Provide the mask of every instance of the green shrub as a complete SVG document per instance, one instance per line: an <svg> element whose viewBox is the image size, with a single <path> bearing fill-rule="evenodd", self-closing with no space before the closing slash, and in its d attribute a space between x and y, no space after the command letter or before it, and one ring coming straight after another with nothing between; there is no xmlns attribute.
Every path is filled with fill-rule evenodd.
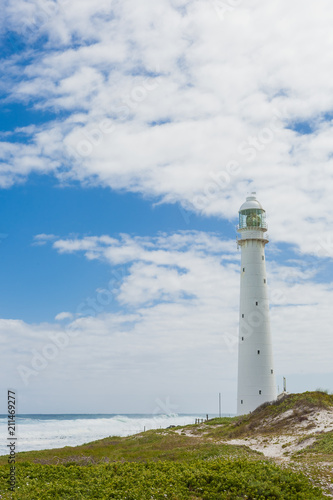
<svg viewBox="0 0 333 500"><path fill-rule="evenodd" d="M235 460L215 460L205 461L199 460L188 463L162 462L132 463L128 462L85 466L73 465L45 465L25 463L17 465L17 488L13 496L7 491L8 466L1 466L0 471L0 491L2 499L40 500L55 499L78 500L84 499L153 500L234 500L238 499L275 500L312 500L325 498L319 490L313 487L305 476L277 466L269 462L263 461Z"/></svg>

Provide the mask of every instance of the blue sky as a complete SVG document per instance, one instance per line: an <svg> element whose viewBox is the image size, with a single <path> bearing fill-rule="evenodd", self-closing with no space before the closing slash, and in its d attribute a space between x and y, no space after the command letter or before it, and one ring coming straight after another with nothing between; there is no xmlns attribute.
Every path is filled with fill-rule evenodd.
<svg viewBox="0 0 333 500"><path fill-rule="evenodd" d="M333 390L331 316L333 295L332 158L333 99L331 89L333 65L331 31L333 8L328 0L319 0L314 6L295 0L292 6L285 0L238 2L237 6L215 0L102 1L95 5L89 0L35 3L30 0L6 1L0 27L2 74L0 86L0 278L0 340L2 348L1 390L4 395L9 383L17 389L22 413L105 412L153 412L157 399L167 399L181 412L216 412L218 393L222 391L226 414L236 410L237 341L240 255L235 242L238 210L248 192L255 190L267 213L270 241L266 248L277 385L286 375L290 392L324 387Z"/></svg>
<svg viewBox="0 0 333 500"><path fill-rule="evenodd" d="M18 317L29 322L52 321L61 310L74 310L83 299L108 281L112 273L112 268L104 262L94 261L87 264L84 258L71 255L58 255L48 246L38 246L34 240L34 236L40 234L53 234L63 238L70 235L83 236L101 236L105 234L116 237L121 233L143 236L153 236L160 232L172 232L190 230L218 232L223 238L234 237L235 228L233 224L214 217L204 217L182 209L179 205L155 204L153 200L145 200L139 195L114 192L107 188L83 188L76 186L59 187L58 183L49 177L31 176L28 182L2 191L1 196L2 215L1 234L1 248L3 267L2 276L1 317L9 319Z"/></svg>

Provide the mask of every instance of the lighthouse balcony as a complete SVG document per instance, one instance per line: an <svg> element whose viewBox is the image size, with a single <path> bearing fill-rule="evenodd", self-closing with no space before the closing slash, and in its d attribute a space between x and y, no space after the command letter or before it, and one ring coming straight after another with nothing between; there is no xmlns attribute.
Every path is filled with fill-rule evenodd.
<svg viewBox="0 0 333 500"><path fill-rule="evenodd" d="M268 227L267 223L264 221L263 220L259 221L251 221L250 225L248 220L248 222L247 223L245 219L241 220L239 225L237 225L237 230L256 230L256 229L260 230L267 231Z"/></svg>
<svg viewBox="0 0 333 500"><path fill-rule="evenodd" d="M259 240L264 242L265 244L269 242L269 235L259 230L248 230L250 231L245 231L236 237L237 246L241 246L245 241L252 240Z"/></svg>

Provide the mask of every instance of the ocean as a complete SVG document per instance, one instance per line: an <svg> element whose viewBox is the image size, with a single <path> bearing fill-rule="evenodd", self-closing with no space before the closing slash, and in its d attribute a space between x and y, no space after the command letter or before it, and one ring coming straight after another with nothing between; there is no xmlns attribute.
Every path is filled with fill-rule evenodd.
<svg viewBox="0 0 333 500"><path fill-rule="evenodd" d="M56 414L52 415L38 414L31 415L16 415L16 452L57 448L68 446L74 446L79 445L110 436L127 436L147 430L161 428L166 428L171 425L182 425L193 424L197 418L205 418L204 414L188 415L181 414L165 415L123 414L125 415L105 414ZM7 415L0 415L0 455L8 454L8 434L7 427L8 423ZM210 419L217 415L209 415Z"/></svg>

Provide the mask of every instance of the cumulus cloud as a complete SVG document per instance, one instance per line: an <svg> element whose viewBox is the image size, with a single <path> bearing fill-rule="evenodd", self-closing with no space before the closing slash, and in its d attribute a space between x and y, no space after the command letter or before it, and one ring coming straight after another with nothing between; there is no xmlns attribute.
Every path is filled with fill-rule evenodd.
<svg viewBox="0 0 333 500"><path fill-rule="evenodd" d="M19 102L39 112L52 111L52 120L6 131L1 137L0 187L7 188L28 178L30 173L54 174L62 185L78 180L84 186L98 185L142 194L158 202L180 203L184 209L233 220L246 191L255 188L267 213L273 249L280 242L288 242L296 252L296 260L282 265L274 262L274 252L268 268L277 369L279 373L330 373L332 345L328 332L333 288L329 277L319 283L320 260L333 258L333 239L330 203L333 185L332 162L332 27L333 7L329 0L319 0L314 4L283 0L239 2L236 8L218 0L157 0L153 2L128 0L34 2L29 0L14 0L6 3L0 24L14 50L4 61L0 91L7 94L6 103ZM83 253L88 260L102 260L110 265L113 273L107 288L96 290L96 295L80 303L76 311L58 313L55 324L30 325L18 320L1 320L0 329L5 361L1 368L12 374L12 366L26 366L38 373L31 375L25 393L48 394L56 374L76 392L84 385L103 398L97 377L103 376L111 398L115 387L127 394L130 387L151 387L157 394L190 391L217 394L223 385L228 403L232 409L237 360L238 287L238 260L233 241L224 241L217 235L189 231L144 238L129 235L75 238L41 234L35 237L34 245L52 244L57 253ZM30 363L42 355L47 366L35 370ZM68 346L62 347L54 340L67 337ZM303 258L305 253L315 256L310 264ZM24 382L16 370L18 388ZM53 357L51 343L59 352Z"/></svg>
<svg viewBox="0 0 333 500"><path fill-rule="evenodd" d="M203 331L221 340L225 349L237 352L239 277L239 255L235 251L235 242L222 239L213 234L186 231L172 234L162 234L154 238L132 237L124 235L111 243L105 236L98 238L85 238L74 240L59 240L53 244L59 252L84 252L89 259L92 251L96 258L108 261L111 266L128 265L116 292L115 299L124 307L129 307L140 313L140 327L153 317L157 324L146 328L157 332L165 322L171 323L171 317L177 322L182 317L180 335L187 331L197 332L200 338ZM279 369L294 373L305 368L304 359L308 359L312 370L315 365L318 372L331 372L330 357L323 354L331 352L332 342L327 334L333 286L330 282L320 282L317 275L320 270L317 259L313 257L312 261L294 260L284 265L272 259L268 263L268 272L272 317L272 330L277 348ZM179 328L174 324L171 330Z"/></svg>
<svg viewBox="0 0 333 500"><path fill-rule="evenodd" d="M4 158L0 178L1 186L7 187L26 178L32 171L54 173L62 183L79 180L84 185L100 185L149 195L162 202L181 203L184 208L210 215L233 218L246 191L256 188L269 215L274 240L287 242L298 247L302 253L316 253L318 245L331 225L328 204L332 190L332 116L333 102L331 88L333 42L330 36L333 12L332 4L327 0L305 5L299 0L293 2L253 0L225 9L226 3L215 0L137 2L133 0L97 2L43 2L43 6L26 0L15 0L5 6L7 29L31 43L6 61L5 87L13 101L21 100L38 109L55 111L60 117L28 131L29 144L17 144L14 132L11 140L0 144L0 149Z"/></svg>
<svg viewBox="0 0 333 500"><path fill-rule="evenodd" d="M95 295L86 299L74 311L58 313L55 323L29 324L19 320L0 320L0 339L3 351L2 371L11 370L13 382L21 391L25 406L29 397L40 395L46 400L55 380L65 385L58 401L70 401L70 393L82 394L85 404L91 404L95 397L105 401L110 400L126 413L134 406L144 412L149 411L152 394L159 397L167 395L184 411L198 411L204 407L213 408L216 394L223 392L226 411L235 412L235 398L238 338L239 254L235 250L235 242L221 239L218 235L193 231L187 231L146 237L141 237L124 234L116 238L107 236L49 240L49 244L60 253L84 254L88 261L92 258L109 263L112 277L107 285L96 290ZM282 265L270 257L267 262L268 281L271 298L271 320L274 345L276 371L279 376L303 373L304 377L303 391L312 384L306 375L316 373L328 377L332 376L331 362L332 338L327 334L333 296L333 283L316 281L317 260L310 266L296 260ZM188 405L184 403L187 394L197 394ZM141 394L142 400L136 395L129 397L133 393ZM105 403L102 411L109 411ZM87 411L83 404L79 411Z"/></svg>

